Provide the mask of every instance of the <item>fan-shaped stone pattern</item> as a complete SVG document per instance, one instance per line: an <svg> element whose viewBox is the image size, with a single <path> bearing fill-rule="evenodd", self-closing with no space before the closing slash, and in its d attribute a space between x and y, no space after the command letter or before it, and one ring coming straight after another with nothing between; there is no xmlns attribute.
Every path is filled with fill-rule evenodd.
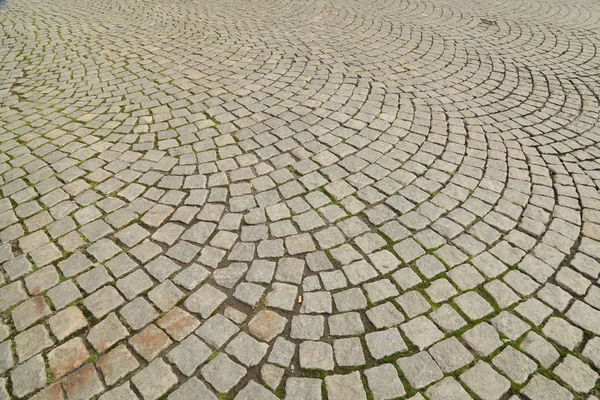
<svg viewBox="0 0 600 400"><path fill-rule="evenodd" d="M51 2L6 0L0 7L0 398L200 398L413 399L595 398L600 360L600 160L599 5L591 1L345 1L57 1Z"/></svg>

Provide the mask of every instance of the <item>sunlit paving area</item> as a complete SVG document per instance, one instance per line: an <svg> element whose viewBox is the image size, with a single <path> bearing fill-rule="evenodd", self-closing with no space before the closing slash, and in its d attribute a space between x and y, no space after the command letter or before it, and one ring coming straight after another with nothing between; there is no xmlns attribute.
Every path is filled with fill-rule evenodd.
<svg viewBox="0 0 600 400"><path fill-rule="evenodd" d="M0 400L322 400L600 400L600 1L589 0L0 0Z"/></svg>

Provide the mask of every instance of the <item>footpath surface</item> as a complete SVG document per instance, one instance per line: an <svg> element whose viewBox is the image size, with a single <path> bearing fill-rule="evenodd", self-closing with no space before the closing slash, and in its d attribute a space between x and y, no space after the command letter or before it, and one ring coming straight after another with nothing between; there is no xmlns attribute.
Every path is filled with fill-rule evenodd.
<svg viewBox="0 0 600 400"><path fill-rule="evenodd" d="M598 400L600 360L600 2L588 0L505 1L429 0L105 0L8 0L0 4L0 399L162 399L343 400L376 399L449 400Z"/></svg>

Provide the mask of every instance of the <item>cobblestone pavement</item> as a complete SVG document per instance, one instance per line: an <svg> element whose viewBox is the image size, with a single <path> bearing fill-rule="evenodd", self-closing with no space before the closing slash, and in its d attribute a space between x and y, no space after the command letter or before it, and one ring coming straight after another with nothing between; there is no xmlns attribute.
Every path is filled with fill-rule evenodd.
<svg viewBox="0 0 600 400"><path fill-rule="evenodd" d="M293 399L533 400L598 399L600 358L600 34L600 3L595 0L380 0L78 0L6 0L0 10L0 399Z"/></svg>

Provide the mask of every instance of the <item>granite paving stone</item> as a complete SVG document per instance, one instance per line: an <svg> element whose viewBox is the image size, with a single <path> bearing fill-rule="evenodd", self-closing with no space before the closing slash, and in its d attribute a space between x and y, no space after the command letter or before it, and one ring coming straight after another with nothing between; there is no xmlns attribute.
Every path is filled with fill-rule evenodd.
<svg viewBox="0 0 600 400"><path fill-rule="evenodd" d="M305 378L291 377L286 381L285 392L285 400L321 400L321 390L322 382L320 379L312 378Z"/></svg>
<svg viewBox="0 0 600 400"><path fill-rule="evenodd" d="M406 392L404 387L398 375L396 368L390 364L384 364L379 366L373 367L365 370L364 373L367 379L368 385L370 390L373 395L374 399L381 400L388 400L404 396Z"/></svg>
<svg viewBox="0 0 600 400"><path fill-rule="evenodd" d="M593 388L594 388L599 377L598 373L588 365L572 355L568 354L564 359L553 371L560 379L576 392L581 393L588 393Z"/></svg>
<svg viewBox="0 0 600 400"><path fill-rule="evenodd" d="M432 346L428 351L433 358L444 373L449 373L461 368L475 360L473 356L455 337L447 339Z"/></svg>
<svg viewBox="0 0 600 400"><path fill-rule="evenodd" d="M435 362L427 352L420 352L407 357L403 357L397 360L396 363L404 375L411 387L415 389L419 389L424 387L443 378L443 373Z"/></svg>
<svg viewBox="0 0 600 400"><path fill-rule="evenodd" d="M332 400L353 399L359 400L366 399L366 394L359 371L356 371L345 375L330 375L325 378L325 384L328 398Z"/></svg>
<svg viewBox="0 0 600 400"><path fill-rule="evenodd" d="M186 376L191 376L198 367L200 365L210 356L211 351L207 345L201 342L198 338L193 335L190 335L179 344L167 353L167 359L172 363Z"/></svg>
<svg viewBox="0 0 600 400"><path fill-rule="evenodd" d="M191 398L194 396L208 400L217 400L217 398L207 387L204 383L195 377L192 377L184 383L167 397L168 400L183 400Z"/></svg>
<svg viewBox="0 0 600 400"><path fill-rule="evenodd" d="M161 359L159 358L150 363L149 365L133 376L131 380L136 389L140 392L144 399L158 399L178 383L177 377L173 372L170 366Z"/></svg>
<svg viewBox="0 0 600 400"><path fill-rule="evenodd" d="M107 385L111 386L125 376L138 368L140 364L136 359L133 354L129 351L125 345L120 345L99 358L96 364L102 374Z"/></svg>
<svg viewBox="0 0 600 400"><path fill-rule="evenodd" d="M162 351L169 347L172 343L167 334L166 334L159 328L152 324L146 327L145 329L131 337L128 342L139 355L148 361L150 361L157 357Z"/></svg>
<svg viewBox="0 0 600 400"><path fill-rule="evenodd" d="M332 346L328 343L313 341L304 341L299 346L299 359L301 368L311 370L317 370L332 371L334 368L334 355Z"/></svg>
<svg viewBox="0 0 600 400"><path fill-rule="evenodd" d="M92 398L93 396L97 395L103 391L102 383L98 374L93 365L86 364L66 377L62 382L62 386L67 398L80 399Z"/></svg>
<svg viewBox="0 0 600 400"><path fill-rule="evenodd" d="M462 386L454 379L450 377L447 377L436 383L428 388L425 392L431 400L468 400L473 399Z"/></svg>
<svg viewBox="0 0 600 400"><path fill-rule="evenodd" d="M225 393L229 392L246 374L246 369L233 361L225 354L221 353L217 357L206 364L201 370L201 375L218 392Z"/></svg>
<svg viewBox="0 0 600 400"><path fill-rule="evenodd" d="M492 360L493 365L503 372L513 381L522 385L537 368L537 364L528 357L511 346L507 346L496 356Z"/></svg>
<svg viewBox="0 0 600 400"><path fill-rule="evenodd" d="M261 378L264 383L272 390L277 390L281 383L284 376L285 371L283 368L276 366L272 364L264 364L261 369Z"/></svg>
<svg viewBox="0 0 600 400"><path fill-rule="evenodd" d="M544 399L555 400L568 400L573 399L573 395L565 388L558 383L543 376L538 374L533 377L523 389L523 394L533 400L540 400Z"/></svg>
<svg viewBox="0 0 600 400"><path fill-rule="evenodd" d="M597 1L452 2L338 0L212 1L198 0L93 2L0 0L0 398L63 399L145 399L223 398L463 400L469 398L512 400L596 399L600 361L600 190L599 80L600 6Z"/></svg>
<svg viewBox="0 0 600 400"><path fill-rule="evenodd" d="M465 383L473 392L481 398L487 400L499 400L510 390L510 382L491 367L483 361L479 361L477 364L462 374L460 376L461 381Z"/></svg>

